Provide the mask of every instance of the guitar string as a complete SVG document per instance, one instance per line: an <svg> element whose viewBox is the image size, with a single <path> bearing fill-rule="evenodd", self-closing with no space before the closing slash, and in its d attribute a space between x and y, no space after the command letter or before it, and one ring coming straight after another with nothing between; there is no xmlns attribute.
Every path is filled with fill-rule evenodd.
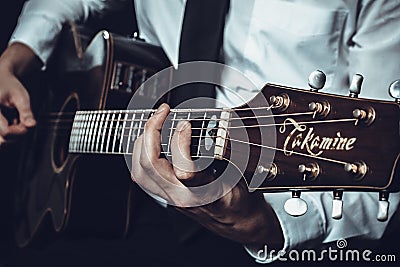
<svg viewBox="0 0 400 267"><path fill-rule="evenodd" d="M226 128L222 128L228 130L235 129L252 128L265 127L269 127L296 125L292 122L283 122L285 123L263 124L248 125L234 126L229 126ZM342 119L323 120L317 121L304 121L296 122L298 125L313 124L336 123L339 122L355 122L359 120L355 118L344 118ZM129 126L122 129L121 126L123 125L117 126L111 126L101 127L102 132L107 132L115 131L119 129L124 131L129 131L131 127ZM71 131L72 129L77 130L85 130L89 129L88 125L80 127L75 126L71 128L58 128L61 130L66 130ZM209 127L193 127L192 130L205 130L210 129ZM138 131L143 131L144 127L133 128L133 130ZM176 130L176 127L169 127L162 130ZM119 120L119 124L123 124L123 120ZM112 133L111 136L115 136ZM215 129L220 129L218 128L212 128ZM123 136L128 136L127 134Z"/></svg>
<svg viewBox="0 0 400 267"><path fill-rule="evenodd" d="M230 141L242 143L247 145L254 146L285 153L286 152L290 154L294 154L299 156L311 158L338 164L345 165L349 163L346 162L330 158L323 157L299 152L291 150L286 150L282 148L269 146L240 140L229 138ZM89 148L85 149L73 149L69 152L74 153L95 153L115 155L132 155L133 151L128 152L124 151L120 152L121 151L95 151ZM173 154L169 151L161 151L160 154L171 156ZM198 144L200 145L193 145L192 148L197 148L198 146L202 147L206 147L206 145ZM196 155L191 155L200 158L204 156L195 154ZM164 143L160 146L166 146L169 144ZM205 156L208 158L209 156Z"/></svg>
<svg viewBox="0 0 400 267"><path fill-rule="evenodd" d="M273 147L246 141L229 138L228 140L235 142L239 142L247 145L270 149L282 152L287 152L291 154L294 154L305 157L308 157L321 160L339 164L345 165L348 163L342 161L323 157L312 155L294 151L288 151L282 148L277 147ZM88 142L82 141L82 139L80 143L79 139L77 143L75 143L78 147L83 146L83 149L71 150L74 151L80 151L85 152L85 148L93 150L93 143L88 144ZM338 121L331 120L330 122L344 121L349 122L349 121L353 121L356 119L344 119L340 120L336 120ZM207 146L205 145L200 144L196 145L193 145L193 147L203 146ZM127 143L120 139L119 142L120 143L124 144ZM161 144L161 146L165 146L169 144L169 143L170 142ZM323 123L326 121L320 121L318 122L311 122L314 123ZM201 139L201 136L191 136L194 137L200 137ZM116 135L111 135L109 136L113 137ZM118 144L118 147L120 147L120 144ZM109 153L113 154L113 152L109 152ZM217 138L221 136L216 136Z"/></svg>
<svg viewBox="0 0 400 267"><path fill-rule="evenodd" d="M86 125L92 123L92 121L99 123L106 121L109 124L121 123L126 122L147 122L147 119L143 120L144 119L119 119L121 120L115 119L111 119L105 120L98 117L94 118L92 117L91 119L85 118L86 119L81 118L73 120L58 120L48 121L52 124L46 124L38 127L54 129L57 128L63 128L57 125L61 125L63 126L72 124L72 122L77 123L86 123ZM240 118L241 117L235 118L231 118L227 120L219 119L209 119L209 121L216 122L225 121L244 120L257 119L270 118L274 118L294 116L301 116L314 114L314 112L298 112L300 113L283 114L271 115L255 116L249 117L251 116ZM189 120L186 118L180 118L176 119L167 119L168 122L185 121ZM204 119L196 118L195 119L191 119L188 121L205 121ZM84 125L82 128L86 128ZM114 115L119 115L118 113ZM69 127L66 128L69 129Z"/></svg>
<svg viewBox="0 0 400 267"><path fill-rule="evenodd" d="M270 118L289 116L293 116L310 115L316 113L314 112L300 112L298 113L283 114L269 115L253 116L241 117L229 118L228 121L241 120L255 119ZM49 120L48 122L52 123L67 122L88 122L92 120L82 119L76 119L70 118L72 119L59 119ZM218 118L214 119L210 118L206 119L202 118L195 118L188 120L191 121L206 121L208 120L218 122L223 120ZM166 119L169 121L188 121L187 116L184 116L187 118ZM119 121L123 121L130 122L136 121L141 122L139 121L143 121L139 119L124 119ZM114 118L113 122L119 120L115 119ZM119 112L114 114L119 115ZM112 120L107 120L108 122ZM98 115L96 114L91 114L94 115Z"/></svg>
<svg viewBox="0 0 400 267"><path fill-rule="evenodd" d="M147 110L101 110L87 111L67 112L61 112L49 113L49 115L53 116L57 119L52 119L48 122L55 122L57 123L74 121L74 116L79 115L83 116L88 115L117 114L140 114L144 113L149 115L157 111L154 109ZM256 107L252 108L248 108L226 109L171 109L169 117L173 114L179 113L183 113L185 115L188 113L194 114L199 113L202 115L205 113L216 112L226 112L245 111L264 110L270 110L272 107ZM284 116L288 114L272 114L274 115L256 116L241 117L235 118L230 118L230 120L239 120L248 119L263 118ZM205 119L199 119L195 118L190 121L200 121ZM64 119L58 118L62 116L66 116L70 118ZM315 112L305 112L308 114L312 114ZM218 118L213 121L219 121L222 120ZM183 119L176 119L179 120L185 120Z"/></svg>
<svg viewBox="0 0 400 267"><path fill-rule="evenodd" d="M230 112L239 111L258 110L262 109L263 110L269 110L273 108L274 107L269 106L265 107L266 106L263 106L259 107L237 108L215 108L193 109L171 109L170 112L173 113L182 113L189 112L193 113L214 112L221 112L225 111ZM52 112L46 113L46 115L57 116L63 115L65 114L74 115L77 113L82 113L80 114L89 113L127 113L131 114L136 113L152 113L157 111L157 109L139 109L135 110L78 110L74 112Z"/></svg>

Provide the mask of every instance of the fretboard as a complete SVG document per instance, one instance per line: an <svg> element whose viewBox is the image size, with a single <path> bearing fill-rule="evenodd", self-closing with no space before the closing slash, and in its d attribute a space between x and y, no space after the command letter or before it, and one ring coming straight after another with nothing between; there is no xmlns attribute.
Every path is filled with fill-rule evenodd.
<svg viewBox="0 0 400 267"><path fill-rule="evenodd" d="M143 133L145 124L150 117L154 114L155 110L151 109L145 110L108 110L86 111L77 111L75 115L70 135L69 148L69 153L76 153L117 154L132 154L135 140ZM171 154L171 139L178 122L184 120L190 121L192 125L192 137L196 139L191 151L193 156L199 156L203 147L213 155L214 151L210 148L215 142L215 135L220 124L221 115L227 113L220 109L172 109L163 127L161 144L163 153L167 156Z"/></svg>

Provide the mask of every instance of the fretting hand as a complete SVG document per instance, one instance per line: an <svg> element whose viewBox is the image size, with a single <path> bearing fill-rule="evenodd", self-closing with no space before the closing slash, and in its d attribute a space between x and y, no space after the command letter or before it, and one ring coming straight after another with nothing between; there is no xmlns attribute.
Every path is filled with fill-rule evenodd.
<svg viewBox="0 0 400 267"><path fill-rule="evenodd" d="M178 124L171 140L172 165L166 158L161 156L161 129L169 113L169 106L164 103L148 121L145 126L144 132L135 142L132 161L132 179L147 191L166 200L180 211L193 218L210 230L220 235L246 245L261 246L267 244L281 248L283 244L283 236L281 228L276 216L269 204L265 201L262 193L249 193L245 183L240 182L231 190L221 198L211 203L195 207L188 207L187 202L193 202L193 198L197 197L190 189L190 185L207 183L215 179L206 172L196 172L194 162L190 159L191 123L183 121Z"/></svg>

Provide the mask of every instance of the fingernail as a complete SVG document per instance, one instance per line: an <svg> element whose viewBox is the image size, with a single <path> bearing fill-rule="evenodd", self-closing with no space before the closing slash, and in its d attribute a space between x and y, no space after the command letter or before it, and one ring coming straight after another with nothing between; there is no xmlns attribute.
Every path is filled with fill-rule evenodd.
<svg viewBox="0 0 400 267"><path fill-rule="evenodd" d="M155 113L156 114L158 114L164 111L167 107L167 105L165 104L164 104L160 105L160 106Z"/></svg>
<svg viewBox="0 0 400 267"><path fill-rule="evenodd" d="M28 117L24 119L24 124L27 126L32 126L36 124L36 122L33 117Z"/></svg>
<svg viewBox="0 0 400 267"><path fill-rule="evenodd" d="M176 131L180 132L186 129L191 124L187 121L181 121L177 124Z"/></svg>

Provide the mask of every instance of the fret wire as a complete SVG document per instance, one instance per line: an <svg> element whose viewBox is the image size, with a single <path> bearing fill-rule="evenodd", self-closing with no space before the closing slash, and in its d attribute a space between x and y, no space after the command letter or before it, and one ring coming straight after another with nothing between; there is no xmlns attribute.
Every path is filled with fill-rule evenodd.
<svg viewBox="0 0 400 267"><path fill-rule="evenodd" d="M88 114L86 114L85 113L84 118L82 122L82 127L80 140L79 147L80 150L83 150L84 138L85 138L86 124L88 116Z"/></svg>
<svg viewBox="0 0 400 267"><path fill-rule="evenodd" d="M86 151L91 151L93 148L93 143L96 137L97 129L96 130L97 118L97 114L94 110L92 113L92 117L91 121L92 121L91 129L89 133L89 138Z"/></svg>
<svg viewBox="0 0 400 267"><path fill-rule="evenodd" d="M105 113L102 113L101 115L99 127L99 132L97 136L96 145L96 151L101 151L100 148L100 139L102 135L103 131L105 131L105 129L103 129L104 123Z"/></svg>
<svg viewBox="0 0 400 267"><path fill-rule="evenodd" d="M172 138L173 130L174 121L173 120L170 128L170 133L168 137L168 143L167 141L168 145L167 149L168 153L170 150L171 138ZM174 113L174 118L176 118L177 113Z"/></svg>
<svg viewBox="0 0 400 267"><path fill-rule="evenodd" d="M81 114L81 120L79 124L78 140L77 147L78 151L80 148L81 142L83 134L83 132L84 120L83 120L86 115L85 114Z"/></svg>
<svg viewBox="0 0 400 267"><path fill-rule="evenodd" d="M124 120L122 128L121 137L119 145L119 152L122 152L123 141L124 139L125 133L124 135L126 124L126 119L128 115L126 112L125 115Z"/></svg>
<svg viewBox="0 0 400 267"><path fill-rule="evenodd" d="M93 130L94 124L95 116L94 112L91 112L89 120L90 121L88 135L88 139L86 145L86 151L90 151L90 147L91 141L93 137L92 134L93 134Z"/></svg>
<svg viewBox="0 0 400 267"><path fill-rule="evenodd" d="M101 115L102 114L98 113L94 115L94 129L91 143L90 147L90 151L94 152L95 150L96 137L99 135L98 129L99 125L99 120Z"/></svg>
<svg viewBox="0 0 400 267"><path fill-rule="evenodd" d="M84 114L80 114L80 118L81 120L78 125L79 129L78 127L77 145L77 150L81 149L80 148L80 146L82 135L83 128L82 130L83 122L83 117L85 116Z"/></svg>
<svg viewBox="0 0 400 267"><path fill-rule="evenodd" d="M104 146L107 127L109 120L108 120L110 116L110 112L111 114L110 110L109 112L107 112L104 128L102 139L100 152L101 151L102 152L105 152Z"/></svg>
<svg viewBox="0 0 400 267"><path fill-rule="evenodd" d="M107 151L109 152L110 148L109 150L110 141L112 132L112 127L111 127L108 133L107 141L106 146ZM112 114L111 124L109 125L113 126L113 124L115 116L116 113L114 111Z"/></svg>
<svg viewBox="0 0 400 267"><path fill-rule="evenodd" d="M80 150L83 151L84 151L85 140L87 135L86 134L87 129L88 125L88 122L89 114L88 112L85 116L85 120L83 122L82 139L81 138Z"/></svg>
<svg viewBox="0 0 400 267"><path fill-rule="evenodd" d="M86 125L85 134L84 132L83 146L82 150L85 151L87 151L87 145L89 137L90 128L92 120L91 121L91 116L92 116L91 112L88 112L88 115Z"/></svg>
<svg viewBox="0 0 400 267"><path fill-rule="evenodd" d="M80 128L82 122L81 121L77 121L77 129L76 133L77 131L76 142L76 148L74 149L78 150L79 149L80 133L81 129ZM80 114L79 114L79 120L81 117L82 116L84 115Z"/></svg>
<svg viewBox="0 0 400 267"><path fill-rule="evenodd" d="M88 141L86 146L86 150L90 151L90 145L93 137L92 134L93 136L93 131L95 118L95 114L93 113L92 113L90 118L89 119L90 121Z"/></svg>
<svg viewBox="0 0 400 267"><path fill-rule="evenodd" d="M128 140L127 144L127 148L126 150L128 153L129 149L130 143L133 142L132 137L132 133L134 124L135 123L131 122L129 132ZM134 112L132 115L132 119L133 119L137 116L136 115Z"/></svg>
<svg viewBox="0 0 400 267"><path fill-rule="evenodd" d="M142 113L138 129L136 137L140 135L140 131L143 123L144 114L146 113ZM144 131L144 128L143 129Z"/></svg>
<svg viewBox="0 0 400 267"><path fill-rule="evenodd" d="M71 146L72 150L76 150L77 149L76 144L77 134L78 128L75 128L78 126L78 122L74 120L73 125L73 131L71 135L73 135L70 138L70 142L72 143ZM79 116L78 114L76 117L76 119L78 115Z"/></svg>
<svg viewBox="0 0 400 267"><path fill-rule="evenodd" d="M205 123L207 116L207 112L204 112L204 115L202 125L201 127L199 141L198 139L199 145L197 151L197 156L201 155L200 154L200 144L202 137L202 135Z"/></svg>
<svg viewBox="0 0 400 267"><path fill-rule="evenodd" d="M113 140L112 149L112 151L115 151L116 140L117 140L118 135L120 127L120 122L119 124L122 114L123 113L119 113L118 115L118 119L117 119L114 131L115 132Z"/></svg>
<svg viewBox="0 0 400 267"><path fill-rule="evenodd" d="M74 119L72 129L70 137L69 146L69 151L75 150L75 139L76 131L77 129L73 127L77 125L77 123Z"/></svg>
<svg viewBox="0 0 400 267"><path fill-rule="evenodd" d="M83 136L84 136L82 142L82 146L81 150L84 151L85 151L85 146L87 141L88 135L88 130L90 126L90 117L91 115L89 111L87 114L87 117L85 122L84 122L85 124Z"/></svg>
<svg viewBox="0 0 400 267"><path fill-rule="evenodd" d="M191 113L189 110L187 117L187 121L190 121ZM176 129L175 128L175 130L176 130Z"/></svg>
<svg viewBox="0 0 400 267"><path fill-rule="evenodd" d="M92 111L89 118L89 122L90 121L89 125L87 137L86 150L87 152L90 148L90 144L92 136L93 125L94 119L94 115Z"/></svg>
<svg viewBox="0 0 400 267"><path fill-rule="evenodd" d="M79 151L81 142L82 137L83 127L82 129L83 123L83 119L81 122L80 120L79 127L77 141L77 148ZM80 114L80 118L84 119L83 118L85 115L84 114Z"/></svg>
<svg viewBox="0 0 400 267"><path fill-rule="evenodd" d="M88 115L85 134L83 145L83 150L86 151L87 149L87 144L89 136L89 134L91 123L91 118L92 114L90 112Z"/></svg>

